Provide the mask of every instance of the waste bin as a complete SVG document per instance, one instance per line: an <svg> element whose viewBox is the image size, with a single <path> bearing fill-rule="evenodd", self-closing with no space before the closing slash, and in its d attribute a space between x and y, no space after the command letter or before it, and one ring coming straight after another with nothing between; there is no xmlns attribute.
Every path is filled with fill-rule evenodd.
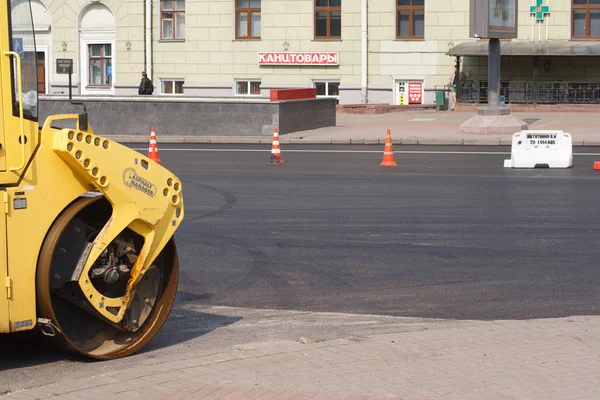
<svg viewBox="0 0 600 400"><path fill-rule="evenodd" d="M446 111L448 108L448 102L446 96L446 92L444 87L441 88L435 87L435 100L437 108L437 111Z"/></svg>

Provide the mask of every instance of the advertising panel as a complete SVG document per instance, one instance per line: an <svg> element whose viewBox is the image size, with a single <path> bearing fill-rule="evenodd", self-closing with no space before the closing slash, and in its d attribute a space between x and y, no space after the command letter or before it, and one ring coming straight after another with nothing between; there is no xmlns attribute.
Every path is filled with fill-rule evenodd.
<svg viewBox="0 0 600 400"><path fill-rule="evenodd" d="M470 37L477 38L494 38L501 39L516 38L518 34L518 0L470 0Z"/></svg>

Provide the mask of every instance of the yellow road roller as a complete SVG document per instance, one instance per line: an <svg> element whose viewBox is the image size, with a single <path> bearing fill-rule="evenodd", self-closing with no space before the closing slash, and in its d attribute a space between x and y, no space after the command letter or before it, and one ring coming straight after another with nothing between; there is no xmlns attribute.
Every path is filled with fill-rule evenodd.
<svg viewBox="0 0 600 400"><path fill-rule="evenodd" d="M93 133L86 112L51 116L40 126L38 119L37 71L35 55L35 42L31 6L28 0L8 0L0 6L0 191L2 214L0 222L0 337L24 331L38 330L39 335L86 357L97 359L113 359L128 356L142 349L160 330L171 311L177 291L179 264L174 234L184 217L181 181L159 163L131 149Z"/></svg>

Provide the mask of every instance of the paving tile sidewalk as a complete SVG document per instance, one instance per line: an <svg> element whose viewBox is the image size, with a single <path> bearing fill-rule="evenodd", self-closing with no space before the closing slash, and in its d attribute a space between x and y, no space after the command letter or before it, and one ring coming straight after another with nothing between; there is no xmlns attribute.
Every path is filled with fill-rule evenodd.
<svg viewBox="0 0 600 400"><path fill-rule="evenodd" d="M411 111L374 115L337 114L337 126L280 135L280 143L288 144L383 144L385 140L386 130L390 128L394 144L468 145L511 145L511 135L480 135L459 133L459 126L474 114L466 112ZM515 116L529 123L529 129L548 130L562 130L572 135L574 145L600 146L600 118L596 113L584 112L539 112L537 113L514 113ZM209 143L272 144L272 136L238 136L233 132L225 136L203 136L201 132L196 136L161 135L160 130L157 134L159 143ZM109 137L122 142L140 142L140 136L117 135Z"/></svg>
<svg viewBox="0 0 600 400"><path fill-rule="evenodd" d="M423 399L596 399L600 391L600 317L581 316L567 318L518 321L464 321L399 318L395 332L334 338L326 340L261 340L202 351L193 346L188 351L172 356L159 357L140 366L84 379L73 379L10 394L2 399L179 399ZM415 320L409 331L397 327ZM318 314L307 314L309 318L320 318Z"/></svg>

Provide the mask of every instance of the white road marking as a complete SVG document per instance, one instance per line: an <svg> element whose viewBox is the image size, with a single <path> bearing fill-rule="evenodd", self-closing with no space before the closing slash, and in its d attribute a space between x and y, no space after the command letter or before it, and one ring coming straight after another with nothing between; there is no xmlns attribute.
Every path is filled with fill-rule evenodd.
<svg viewBox="0 0 600 400"><path fill-rule="evenodd" d="M438 119L436 118L418 118L416 119L410 119L409 122L425 122L434 121Z"/></svg>
<svg viewBox="0 0 600 400"><path fill-rule="evenodd" d="M401 151L395 150L393 154L434 154L447 155L451 154L468 155L510 155L510 152L501 152L469 151ZM160 152L166 151L185 152L267 152L271 152L271 149L213 149L191 148L159 148ZM281 153L358 153L383 154L383 151L351 150L337 150L293 149L284 149ZM600 156L600 153L573 153L574 156ZM133 150L140 151L144 151L147 149L137 148L132 148Z"/></svg>

